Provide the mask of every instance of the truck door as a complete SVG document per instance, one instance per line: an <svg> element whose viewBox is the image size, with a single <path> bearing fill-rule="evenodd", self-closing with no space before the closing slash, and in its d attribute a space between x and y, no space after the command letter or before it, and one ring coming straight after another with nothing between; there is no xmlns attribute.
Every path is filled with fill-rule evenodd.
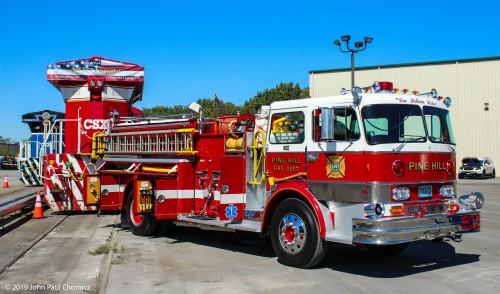
<svg viewBox="0 0 500 294"><path fill-rule="evenodd" d="M305 119L306 115L304 109L286 109L288 110L278 111L271 113L268 135L268 151L266 160L267 168L270 177L276 180L292 177L296 177L306 172L305 168L306 146L306 128Z"/></svg>

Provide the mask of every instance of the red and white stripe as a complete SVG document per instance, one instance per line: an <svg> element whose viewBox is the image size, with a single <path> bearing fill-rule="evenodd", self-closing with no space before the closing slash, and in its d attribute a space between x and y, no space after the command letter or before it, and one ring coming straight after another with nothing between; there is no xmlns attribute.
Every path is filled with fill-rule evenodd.
<svg viewBox="0 0 500 294"><path fill-rule="evenodd" d="M84 203L83 184L83 178L81 176L85 168L90 162L89 156L76 155L70 154L48 154L46 157L47 166L45 167L46 171L44 179L44 186L45 198L48 203L55 212L64 211L94 211L97 209L93 206L86 206ZM73 178L66 165L66 162L71 162L73 169ZM54 191L62 191L61 193Z"/></svg>

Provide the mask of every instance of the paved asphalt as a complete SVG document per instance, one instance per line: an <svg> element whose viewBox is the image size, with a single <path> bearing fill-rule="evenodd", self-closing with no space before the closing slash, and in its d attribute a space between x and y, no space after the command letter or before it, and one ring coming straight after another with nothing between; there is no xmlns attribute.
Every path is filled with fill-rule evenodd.
<svg viewBox="0 0 500 294"><path fill-rule="evenodd" d="M10 293L13 287L32 287L27 293L89 293L297 293L309 292L322 293L486 293L500 293L500 227L500 178L483 180L460 180L458 190L460 195L476 191L484 192L486 202L481 217L482 229L480 233L464 235L462 242L446 241L440 244L429 241L414 242L404 253L394 257L381 257L373 255L363 248L334 244L330 245L325 260L316 268L305 270L286 267L279 263L268 241L257 239L250 235L238 235L231 233L207 231L191 228L177 228L172 231L162 230L158 236L146 238L134 236L127 230L114 227L116 216L98 216L91 214L72 215L0 277L0 293ZM91 256L88 252L109 241L116 245L117 252L109 256L103 255ZM0 235L0 252L4 252L4 240L16 241L12 232ZM40 220L28 220L15 230L22 230L36 221L42 227ZM55 286L60 285L61 289L47 289L48 285ZM47 219L61 217L46 213Z"/></svg>

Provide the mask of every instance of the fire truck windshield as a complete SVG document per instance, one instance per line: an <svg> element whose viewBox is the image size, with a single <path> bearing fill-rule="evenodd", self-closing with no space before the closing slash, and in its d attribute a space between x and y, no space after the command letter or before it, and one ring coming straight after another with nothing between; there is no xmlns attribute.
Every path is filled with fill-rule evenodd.
<svg viewBox="0 0 500 294"><path fill-rule="evenodd" d="M423 108L426 126L429 138L431 142L438 143L455 144L455 141L451 125L451 119L448 110L428 106L424 106Z"/></svg>
<svg viewBox="0 0 500 294"><path fill-rule="evenodd" d="M362 113L364 129L367 142L371 145L390 143L420 143L425 142L429 139L431 142L440 143L454 144L454 139L451 129L449 114L447 110L432 107L424 106L422 111L421 107L417 105L382 104L363 106Z"/></svg>

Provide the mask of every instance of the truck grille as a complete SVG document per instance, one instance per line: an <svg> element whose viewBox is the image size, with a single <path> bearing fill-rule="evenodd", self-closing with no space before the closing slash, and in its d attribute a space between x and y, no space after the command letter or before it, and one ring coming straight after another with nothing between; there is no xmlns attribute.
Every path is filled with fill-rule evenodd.
<svg viewBox="0 0 500 294"><path fill-rule="evenodd" d="M449 210L449 205L446 201L445 203L422 204L413 204L405 205L405 214L407 215L432 214L445 213Z"/></svg>

